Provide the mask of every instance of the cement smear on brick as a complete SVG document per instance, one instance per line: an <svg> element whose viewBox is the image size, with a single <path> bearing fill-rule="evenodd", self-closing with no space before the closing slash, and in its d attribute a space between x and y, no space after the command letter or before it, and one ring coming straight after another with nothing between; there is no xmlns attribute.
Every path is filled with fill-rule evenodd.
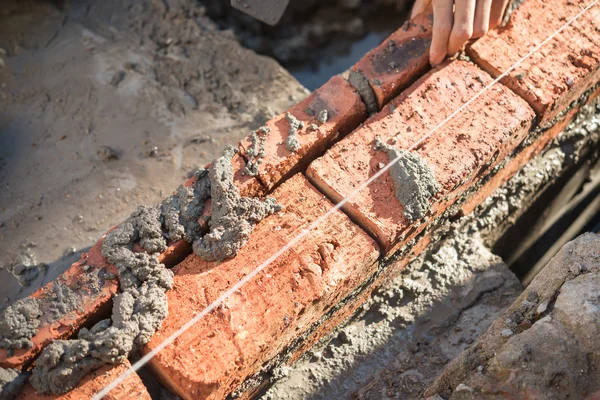
<svg viewBox="0 0 600 400"><path fill-rule="evenodd" d="M317 121L318 121L322 124L326 123L328 119L328 112L325 108L324 110L321 110L317 115Z"/></svg>
<svg viewBox="0 0 600 400"><path fill-rule="evenodd" d="M30 339L36 334L39 326L42 313L39 306L40 300L32 298L27 298L16 301L13 305L6 308L0 316L0 348L9 349L22 349L31 348L33 344Z"/></svg>
<svg viewBox="0 0 600 400"><path fill-rule="evenodd" d="M233 169L231 160L235 152L233 148L229 146L225 149L224 156L216 160L211 167L208 174L211 184L211 191L212 205L211 218L209 222L210 232L194 242L193 247L194 253L208 261L218 261L234 257L247 241L255 225L267 216L280 210L274 199L268 198L264 201L254 198L242 197L238 189L233 182Z"/></svg>
<svg viewBox="0 0 600 400"><path fill-rule="evenodd" d="M300 147L299 143L297 139L297 134L299 130L303 129L304 123L300 121L294 116L287 111L285 117L288 122L290 126L288 132L288 136L286 139L286 147L288 151L292 152L296 152Z"/></svg>
<svg viewBox="0 0 600 400"><path fill-rule="evenodd" d="M25 383L27 379L27 374L21 372L15 369L6 369L0 367L0 399L6 400L10 400L16 397Z"/></svg>
<svg viewBox="0 0 600 400"><path fill-rule="evenodd" d="M210 168L199 172L191 188L182 188L160 204L149 207L140 207L124 222L107 234L102 243L102 255L118 269L120 292L113 300L112 319L100 321L90 330L83 328L75 340L57 340L46 347L38 359L30 380L38 393L59 394L71 390L87 374L105 364L119 364L126 360L130 353L141 348L161 325L168 312L167 292L173 285L173 273L159 262L159 255L167 249L167 239L193 241L193 249L201 257L212 262L234 257L247 240L257 222L280 209L273 199L261 200L241 196L233 181L232 157L237 152L231 147L226 147L223 156L214 161ZM211 217L209 223L210 231L204 236L197 222L204 210L205 202L210 198L212 202ZM63 287L57 285L57 298L68 306L77 304ZM21 337L30 335L38 329L16 331L19 339L26 343ZM141 246L145 252L134 251L135 244ZM38 322L36 313L33 323Z"/></svg>
<svg viewBox="0 0 600 400"><path fill-rule="evenodd" d="M414 153L398 149L385 143L381 142L379 138L375 139L375 149L385 151L389 158L390 162L398 158L400 159L390 167L389 172L393 182L396 196L404 208L404 215L410 222L424 217L430 208L430 200L441 188L432 171L424 160L423 160Z"/></svg>
<svg viewBox="0 0 600 400"><path fill-rule="evenodd" d="M366 107L367 111L370 115L377 113L379 109L376 97L374 92L368 81L364 75L359 71L358 72L351 70L349 74L348 82L353 86L360 96L362 100Z"/></svg>
<svg viewBox="0 0 600 400"><path fill-rule="evenodd" d="M248 158L244 170L244 174L250 176L256 176L258 173L258 169L265 154L265 150L264 146L266 137L270 131L269 127L263 126L250 135L251 146L246 150L245 155Z"/></svg>

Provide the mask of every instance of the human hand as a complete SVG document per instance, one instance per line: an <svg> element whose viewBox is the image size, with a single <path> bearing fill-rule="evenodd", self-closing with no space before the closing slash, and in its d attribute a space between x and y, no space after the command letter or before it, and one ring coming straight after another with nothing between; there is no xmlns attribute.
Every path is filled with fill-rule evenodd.
<svg viewBox="0 0 600 400"><path fill-rule="evenodd" d="M436 66L444 60L446 56L454 55L471 39L480 37L500 24L507 4L509 0L416 0L411 13L411 18L423 12L431 5L433 6L433 14L434 18L432 43L430 49L430 62L432 66Z"/></svg>

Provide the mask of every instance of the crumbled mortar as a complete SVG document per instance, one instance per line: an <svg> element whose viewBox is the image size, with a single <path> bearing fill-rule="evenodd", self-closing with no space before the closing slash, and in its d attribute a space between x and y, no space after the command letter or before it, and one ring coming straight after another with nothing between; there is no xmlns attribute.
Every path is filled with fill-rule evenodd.
<svg viewBox="0 0 600 400"><path fill-rule="evenodd" d="M39 326L42 313L39 306L40 300L33 298L25 298L19 300L5 309L0 316L0 348L11 350L16 349L24 349L31 348L33 344L30 339L37 333Z"/></svg>
<svg viewBox="0 0 600 400"><path fill-rule="evenodd" d="M207 261L218 261L234 257L237 253L246 243L255 224L259 222L267 216L279 211L281 207L272 199L268 198L264 201L254 198L240 196L239 190L233 182L233 168L231 160L236 151L229 145L224 152L224 156L216 160L210 168L208 176L211 182L212 214L209 222L210 232L192 244L194 253ZM291 126L296 125L290 122Z"/></svg>
<svg viewBox="0 0 600 400"><path fill-rule="evenodd" d="M6 269L17 278L20 286L27 286L38 277L40 270L40 266L37 262L35 256L27 246L14 260Z"/></svg>
<svg viewBox="0 0 600 400"><path fill-rule="evenodd" d="M69 391L87 374L105 364L119 364L126 360L131 352L139 349L148 342L168 314L168 303L166 293L173 285L173 273L159 262L159 254L167 249L167 241L185 240L193 243L194 252L204 259L214 261L234 257L247 240L255 224L280 209L273 199L262 200L241 196L233 181L232 157L237 152L230 146L225 149L223 156L213 162L211 168L199 172L192 187L182 188L161 203L150 207L141 206L124 222L107 234L102 243L102 255L118 269L120 292L114 299L111 319L102 320L89 330L84 328L80 331L77 340L56 340L45 348L35 364L30 381L38 393L59 394ZM1 324L7 324L6 330L25 345L37 329L39 315L33 312L33 321L21 321L23 313L20 309L8 310L14 318L5 318ZM78 301L66 287L56 284L55 296L67 308L78 307ZM205 201L212 198L212 214L209 222L210 232L204 235L197 221L203 212ZM142 247L146 252L137 252L133 249L136 244ZM17 331L12 326L20 326Z"/></svg>
<svg viewBox="0 0 600 400"><path fill-rule="evenodd" d="M22 387L25 383L27 379L27 374L11 368L7 369L0 367L0 399L10 400L16 397L20 392Z"/></svg>
<svg viewBox="0 0 600 400"><path fill-rule="evenodd" d="M411 222L417 219L423 218L430 208L430 200L441 188L429 166L419 157L414 153L397 149L390 145L381 142L380 138L376 138L375 143L375 149L385 151L390 161L400 158L390 168L390 174L394 184L396 197L404 207L404 216Z"/></svg>
<svg viewBox="0 0 600 400"><path fill-rule="evenodd" d="M265 153L264 142L265 144L266 137L270 131L269 127L264 126L257 129L259 130L253 132L250 136L251 146L247 149L246 154L248 160L243 171L245 175L252 176L256 176L258 173L258 169L264 157Z"/></svg>
<svg viewBox="0 0 600 400"><path fill-rule="evenodd" d="M288 151L295 152L299 149L300 146L297 140L297 134L299 130L303 129L304 123L288 112L286 112L285 118L289 122L290 126L288 132L288 136L286 140L286 147Z"/></svg>
<svg viewBox="0 0 600 400"><path fill-rule="evenodd" d="M366 77L359 71L357 72L351 69L349 76L348 81L354 88L358 93L366 107L368 114L372 115L378 112L379 107L376 99L375 94Z"/></svg>
<svg viewBox="0 0 600 400"><path fill-rule="evenodd" d="M322 124L326 123L328 119L328 111L325 109L319 112L316 119L319 122Z"/></svg>

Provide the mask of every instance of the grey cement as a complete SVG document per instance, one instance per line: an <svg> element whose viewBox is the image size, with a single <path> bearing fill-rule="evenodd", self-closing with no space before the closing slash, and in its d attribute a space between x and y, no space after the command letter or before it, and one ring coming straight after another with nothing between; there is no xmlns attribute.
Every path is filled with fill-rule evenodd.
<svg viewBox="0 0 600 400"><path fill-rule="evenodd" d="M299 130L303 129L304 123L300 121L294 116L287 111L285 117L289 124L288 136L286 139L286 147L288 151L295 152L299 149L299 144L296 136Z"/></svg>
<svg viewBox="0 0 600 400"><path fill-rule="evenodd" d="M244 170L244 174L250 176L256 176L258 173L258 169L264 157L265 153L264 145L266 138L270 131L269 127L263 126L250 135L251 146L247 149L245 154L247 158L247 161Z"/></svg>
<svg viewBox="0 0 600 400"><path fill-rule="evenodd" d="M325 108L324 110L321 110L317 115L317 121L318 121L322 124L326 123L328 119L328 112Z"/></svg>
<svg viewBox="0 0 600 400"><path fill-rule="evenodd" d="M16 397L27 380L27 374L19 371L15 369L6 369L0 367L0 399L6 400L10 400Z"/></svg>
<svg viewBox="0 0 600 400"><path fill-rule="evenodd" d="M431 205L430 200L441 188L432 171L423 159L414 153L397 149L390 145L381 142L379 138L375 139L375 149L385 151L389 158L390 162L398 158L400 159L392 165L389 170L395 189L395 194L397 198L403 206L404 215L410 222L424 217L428 211Z"/></svg>
<svg viewBox="0 0 600 400"><path fill-rule="evenodd" d="M6 268L18 281L21 286L29 286L32 281L36 280L36 279L40 273L40 269L43 269L42 265L38 265L35 255L29 247L25 247L20 254L17 255L12 263Z"/></svg>
<svg viewBox="0 0 600 400"><path fill-rule="evenodd" d="M214 161L209 170L208 177L211 183L211 192L212 206L211 217L209 222L210 232L198 240L194 241L193 246L194 253L208 261L218 261L234 257L240 249L247 241L254 225L269 215L282 209L273 199L268 198L263 201L258 199L241 196L238 189L233 182L233 168L231 160L236 151L229 145L225 150L222 157Z"/></svg>
<svg viewBox="0 0 600 400"><path fill-rule="evenodd" d="M40 310L40 300L32 298L26 298L20 300L9 306L4 310L0 316L0 348L9 349L22 349L31 348L33 344L30 340L37 332L42 314Z"/></svg>
<svg viewBox="0 0 600 400"><path fill-rule="evenodd" d="M272 380L278 380L261 398L266 399L315 399L348 398L352 395L370 399L370 393L381 393L394 378L400 377L404 384L389 389L387 398L417 398L448 362L456 356L490 326L496 316L517 297L521 289L519 282L498 257L494 256L479 242L465 236L452 236L433 251L420 257L404 269L400 276L384 284L349 322L324 339L292 367L283 366L274 372Z"/></svg>
<svg viewBox="0 0 600 400"><path fill-rule="evenodd" d="M350 70L348 81L355 89L357 91L366 107L367 111L369 115L373 115L379 111L377 100L373 90L365 76L359 71Z"/></svg>

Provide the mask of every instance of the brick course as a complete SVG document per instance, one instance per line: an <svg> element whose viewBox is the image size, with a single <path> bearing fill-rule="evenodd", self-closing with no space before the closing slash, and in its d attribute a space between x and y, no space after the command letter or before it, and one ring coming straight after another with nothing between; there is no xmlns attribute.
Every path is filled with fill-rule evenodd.
<svg viewBox="0 0 600 400"><path fill-rule="evenodd" d="M337 144L322 157L308 166L307 175L314 184L337 203L389 161L387 154L374 149L375 138L379 137L384 142L396 141L395 147L402 149L409 148L449 115L472 97L492 80L489 76L472 64L464 61L453 61L433 70L385 107L382 112L368 120L365 125ZM437 195L431 211L431 215L438 215L471 185L480 178L493 163L506 157L527 134L533 119L533 113L524 101L499 84L480 97L459 115L439 130L415 152L431 167L442 189ZM403 206L395 197L392 179L388 170L380 179L373 182L344 206L344 210L356 221L378 239L387 254L419 232L426 220L412 223L403 215Z"/></svg>
<svg viewBox="0 0 600 400"><path fill-rule="evenodd" d="M294 248L280 257L230 298L215 312L205 317L154 358L151 363L153 369L167 386L184 398L223 398L248 377L260 371L262 365L283 350L299 335L305 332L374 270L379 253L375 243L339 211ZM257 225L248 242L236 258L219 263L204 261L192 254L174 269L175 281L173 289L168 292L169 304L169 315L162 328L147 345L147 350L153 349L169 335L271 255L332 206L327 200L310 185L302 175L295 175L271 195L284 205L284 210L269 217Z"/></svg>
<svg viewBox="0 0 600 400"><path fill-rule="evenodd" d="M441 188L430 201L431 208L424 218L411 221L403 215L404 205L397 200L389 171L344 206L344 212L380 243L384 255L396 261L377 261L380 249L372 239L341 212L336 213L300 243L280 257L212 313L200 321L151 361L153 370L167 386L185 398L224 398L248 378L257 374L276 356L293 361L355 310L380 283L397 272L429 244L435 219L470 189L480 188L460 206L463 213L468 213L556 137L577 111L580 104L572 105L586 92L597 97L600 77L600 5L591 10L503 80L504 85L496 85L413 151L432 171ZM169 266L177 264L174 289L168 292L170 315L145 350L153 348L333 206L323 195L338 202L390 161L385 152L374 149L375 137L402 150L410 147L493 80L489 75L498 76L586 5L584 0L528 0L513 13L510 24L477 41L467 51L476 64L463 61L448 61L425 75L402 93L403 89L428 70L428 51L431 35L431 18L423 14L394 33L352 68L368 82L380 111L367 120L367 110L355 88L339 75L288 111L306 125L297 135L299 149L291 153L286 147L289 125L284 113L266 123L270 131L265 142L265 155L255 178L243 173L251 140L246 139L239 143L240 154L233 158L236 184L243 196L263 196L270 192L285 208L260 223L236 258L219 263L208 263L190 254L190 245L184 242L173 243L160 259ZM43 322L32 349L16 351L11 355L0 349L0 367L26 367L49 341L72 336L81 326L107 315L118 284L116 279L103 280L98 291L89 292L83 264L115 274L116 270L100 256L100 240L82 260L72 266L61 278L77 289L84 300L82 311L74 311L58 321ZM28 385L20 398L86 398L116 377L126 366L104 368L88 376L76 390L63 397L36 397ZM108 398L149 397L136 375ZM511 159L490 180L489 171L511 155ZM42 297L52 289L52 282L31 296ZM321 110L328 110L328 119L321 123L316 118ZM535 138L530 145L518 147L525 138ZM408 252L407 245L412 238L417 239ZM304 171L316 189L299 173ZM210 201L203 216L210 217ZM203 217L198 222L207 229Z"/></svg>

